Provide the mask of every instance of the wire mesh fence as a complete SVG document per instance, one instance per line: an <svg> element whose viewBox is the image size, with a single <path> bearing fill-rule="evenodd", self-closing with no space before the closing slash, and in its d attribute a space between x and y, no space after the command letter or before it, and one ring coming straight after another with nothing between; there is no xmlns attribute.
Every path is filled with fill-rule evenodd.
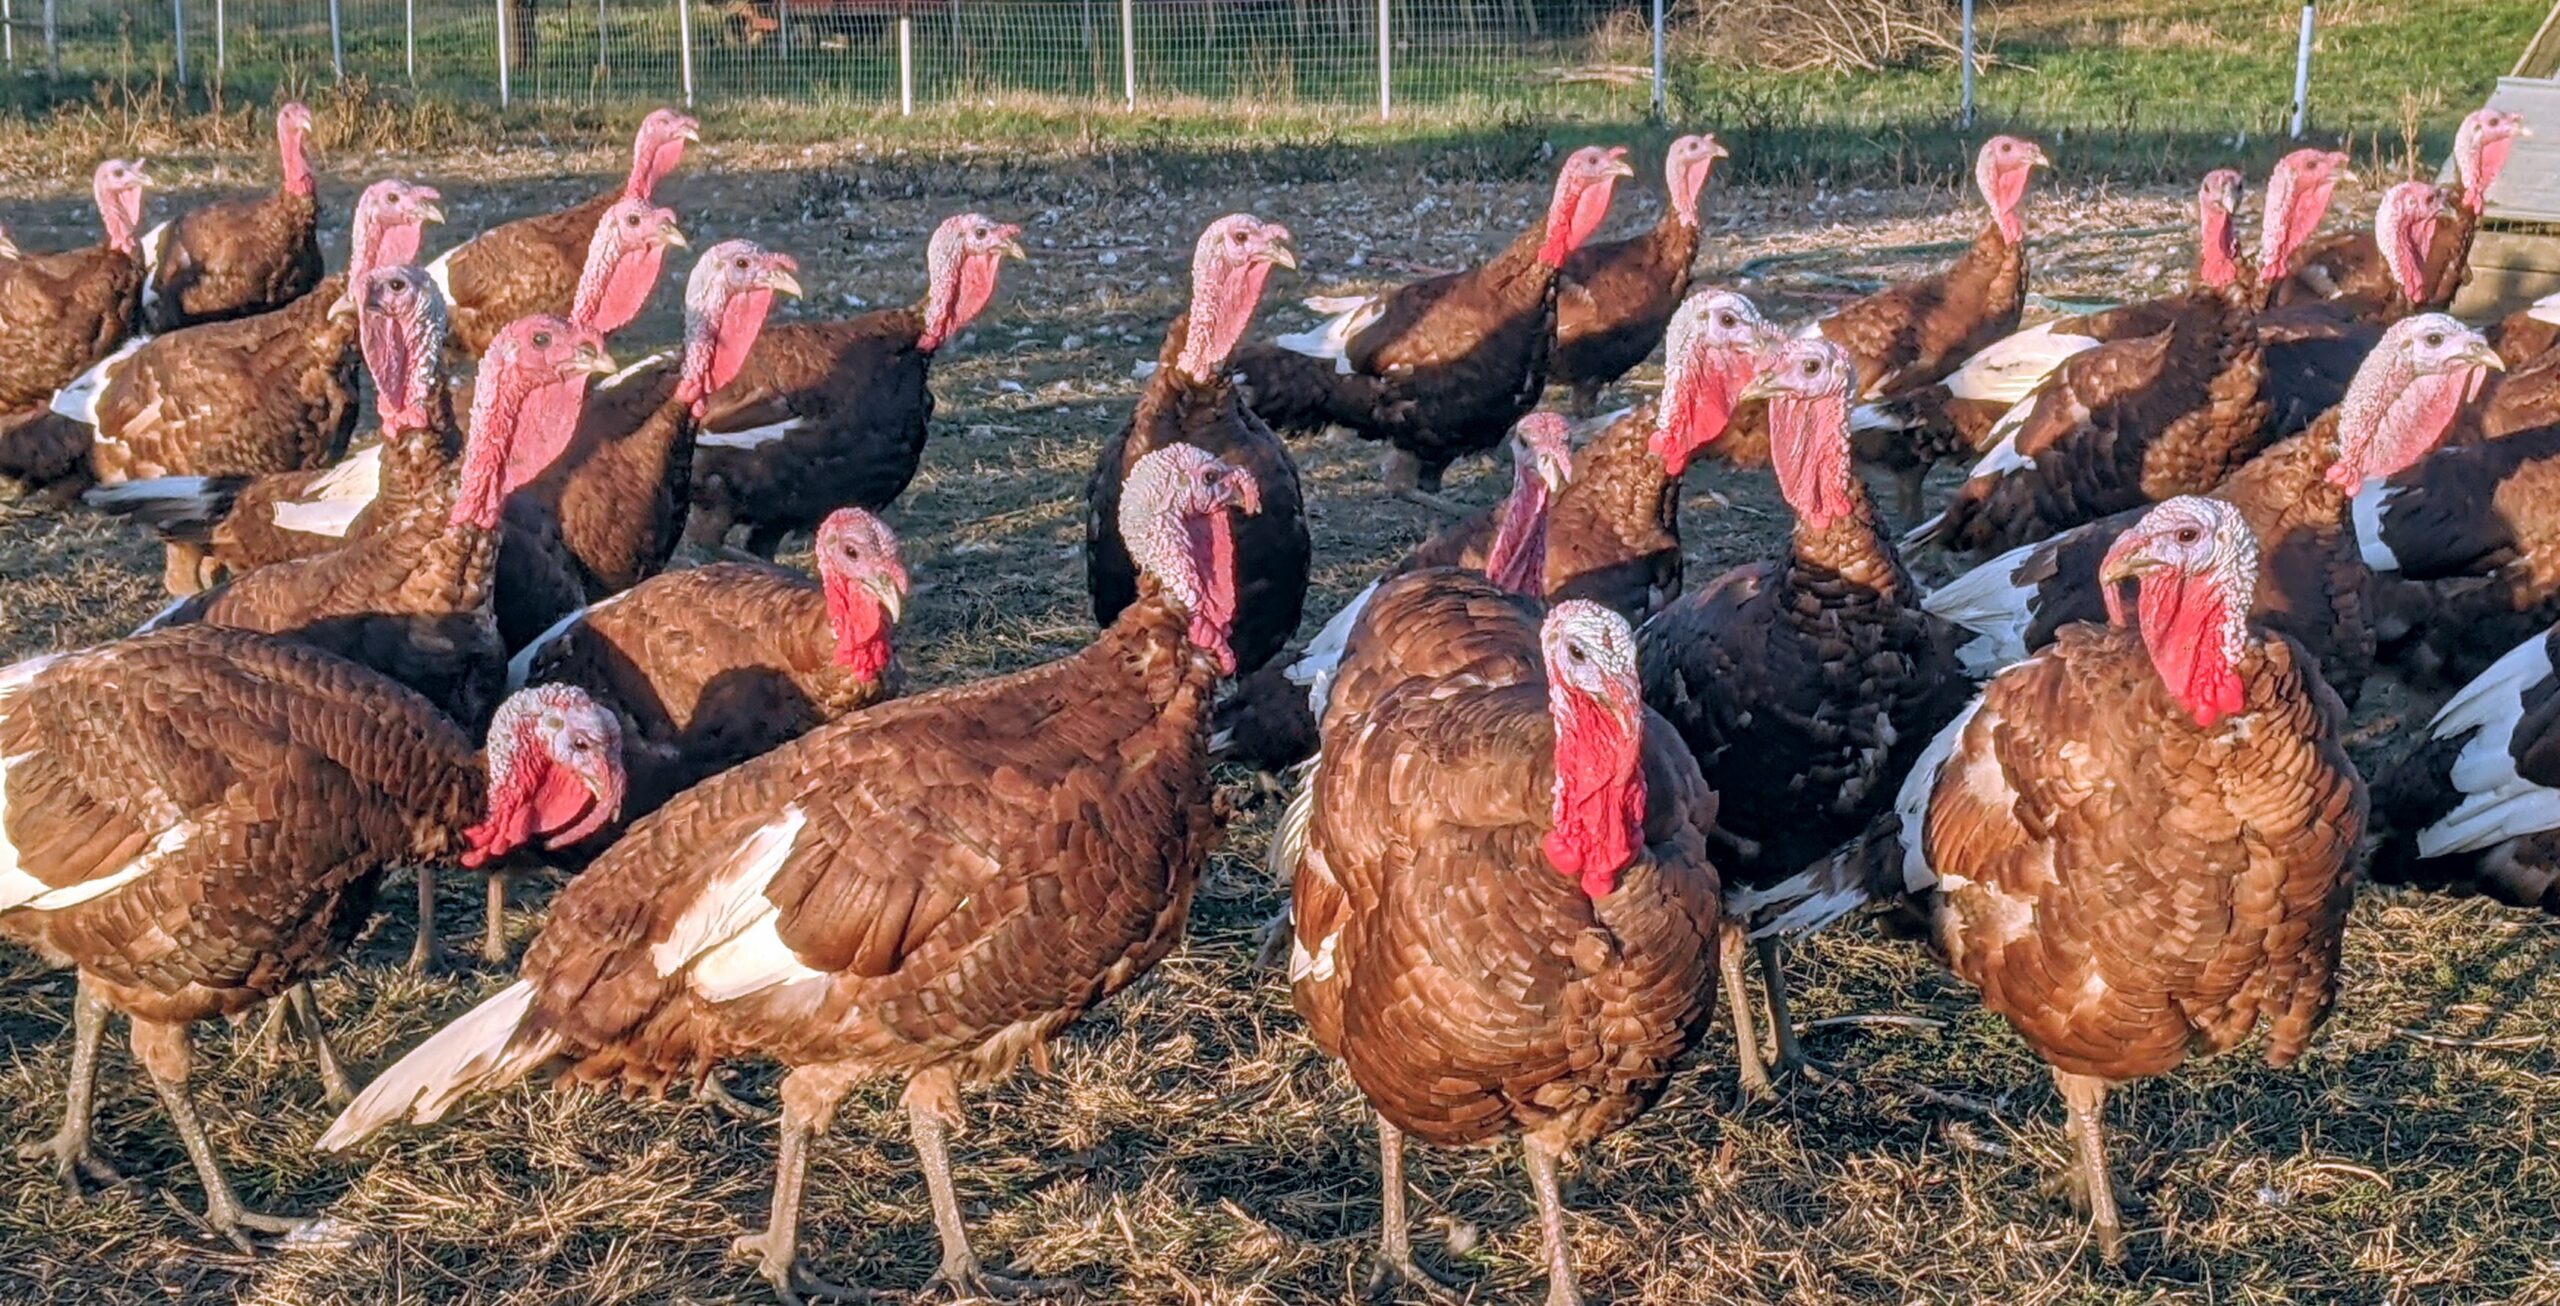
<svg viewBox="0 0 2560 1306"><path fill-rule="evenodd" d="M557 103L843 100L915 108L1024 99L1126 106L1200 101L1232 106L1337 106L1354 111L1425 105L1624 116L1652 104L1650 0L1110 0L0 0L7 65L71 79L167 80L249 93L344 75L458 97Z"/></svg>

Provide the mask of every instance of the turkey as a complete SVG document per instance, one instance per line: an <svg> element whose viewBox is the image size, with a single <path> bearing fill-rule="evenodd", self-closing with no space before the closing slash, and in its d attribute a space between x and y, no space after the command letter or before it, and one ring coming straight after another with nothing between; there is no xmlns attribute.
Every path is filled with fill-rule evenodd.
<svg viewBox="0 0 2560 1306"><path fill-rule="evenodd" d="M595 229L606 212L623 199L651 202L655 186L681 163L686 143L700 140L697 120L671 110L658 108L645 118L635 136L632 165L624 185L570 208L510 222L481 233L437 257L426 269L452 308L448 347L474 358L484 353L498 332L513 321L536 314L567 315L572 309Z"/></svg>
<svg viewBox="0 0 2560 1306"><path fill-rule="evenodd" d="M1666 606L1642 627L1638 639L1645 701L1673 727L1724 804L1716 833L1727 892L1722 966L1744 1089L1764 1097L1770 1090L1740 972L1745 917L1785 912L1805 890L1799 874L1879 814L1926 741L1960 710L1972 691L1956 660L1949 626L1923 610L1919 588L1888 541L1853 465L1847 416L1856 363L1838 346L1817 337L1790 342L1743 395L1766 400L1773 461L1782 495L1797 520L1782 557L1734 569ZM1778 933L1757 940L1780 1069L1802 1067L1787 1007Z"/></svg>
<svg viewBox="0 0 2560 1306"><path fill-rule="evenodd" d="M2074 355L2002 421L2002 433L1945 510L1904 537L1905 548L1934 542L1952 552L1980 554L2005 550L2143 503L2208 490L2263 445L2270 427L2264 343L2256 320L2267 290L2300 238L2315 227L2345 166L2345 155L2304 149L2280 160L2268 189L2257 277L2218 288L2198 287L2149 334L2106 344Z"/></svg>
<svg viewBox="0 0 2560 1306"><path fill-rule="evenodd" d="M242 475L314 466L334 454L354 427L357 414L357 290L368 270L413 262L423 223L440 220L436 190L385 180L368 187L355 208L349 270L276 312L186 328L129 344L56 394L53 415L91 430L90 469L100 483L180 475Z"/></svg>
<svg viewBox="0 0 2560 1306"><path fill-rule="evenodd" d="M561 892L516 981L432 1037L378 1077L320 1138L322 1149L344 1149L399 1118L432 1122L462 1098L541 1072L636 1092L697 1080L721 1060L757 1054L787 1067L771 1224L737 1242L783 1298L832 1290L799 1260L798 1219L810 1145L857 1082L899 1077L944 1254L933 1283L966 1295L1024 1287L985 1271L970 1246L953 1185L945 1131L961 1117L961 1088L1001 1078L1092 1007L1142 975L1175 945L1217 828L1204 746L1210 701L1231 654L1230 507L1254 503L1252 474L1180 445L1144 459L1123 498L1124 532L1150 577L1145 596L1084 652L1012 675L884 704L821 728L686 791L637 826Z"/></svg>
<svg viewBox="0 0 2560 1306"><path fill-rule="evenodd" d="M323 276L316 191L305 143L312 128L311 110L296 101L279 108L274 124L282 175L277 190L269 196L222 201L202 206L154 228L140 240L147 273L142 292L143 331L155 336L184 326L266 313L286 306L315 290Z"/></svg>
<svg viewBox="0 0 2560 1306"><path fill-rule="evenodd" d="M2263 452L2224 478L2209 496L2235 506L2260 546L2254 613L2262 624L2292 639L2319 661L2324 679L2351 705L2372 665L2375 651L2368 572L2357 543L2352 498L2378 489L2379 481L2427 456L2445 436L2467 399L2500 364L2484 338L2443 314L2424 314L2395 323L2361 368L2342 405L2307 431ZM1973 633L1958 653L1976 674L1986 674L2045 646L2069 623L2104 619L2103 593L2095 581L2096 565L2120 534L2138 523L2144 510L2134 508L2005 553L1948 582L1926 598L1927 609Z"/></svg>
<svg viewBox="0 0 2560 1306"><path fill-rule="evenodd" d="M415 268L387 268L367 275L364 293L384 325L371 340L382 394L411 400L404 413L385 413L386 480L402 486L377 530L328 553L271 566L173 603L144 630L199 623L271 633L337 653L414 689L466 726L483 721L501 692L507 659L494 611L503 548L521 547L501 527L506 498L549 465L572 439L585 382L614 369L597 333L557 318L533 317L513 324L490 345L474 395L468 436L458 442L448 421L412 421L432 411L413 401L438 389L413 373L442 333L425 321L442 310L431 280ZM417 869L419 932L409 964L420 972L432 965L441 943L434 923L435 877L424 866ZM491 878L483 952L502 955L506 881Z"/></svg>
<svg viewBox="0 0 2560 1306"><path fill-rule="evenodd" d="M2560 447L2560 425L2543 425L2496 438L2440 449L2357 495L2353 522L2362 556L2375 573L2375 622L2384 657L2407 678L2455 686L2482 673L2497 654L2560 620Z"/></svg>
<svg viewBox="0 0 2560 1306"><path fill-rule="evenodd" d="M764 332L733 378L715 392L699 417L686 542L704 551L721 547L733 525L747 527L746 550L768 560L790 532L812 530L833 509L850 504L878 512L899 498L917 470L935 405L928 383L932 360L989 304L1003 259L1025 257L1016 226L965 213L940 223L927 246L927 294L916 307L881 310L839 321L782 323Z"/></svg>
<svg viewBox="0 0 2560 1306"><path fill-rule="evenodd" d="M2297 1059L2329 1012L2368 797L2338 738L2346 713L2292 643L2247 622L2259 553L2239 510L2221 502L2181 496L2153 508L2107 552L2100 584L2139 583L2138 624L2129 628L2119 599L2106 626L2071 625L2046 650L1998 674L1916 763L1889 816L1844 858L1846 875L1916 898L1942 956L2052 1069L2079 1159L2074 1183L2107 1259L2121 1259L2123 1235L2103 1142L2102 1106L2109 1087L2173 1071L2195 1054L2227 1051L2266 1025L2265 1061L2279 1068Z"/></svg>
<svg viewBox="0 0 2560 1306"><path fill-rule="evenodd" d="M1938 273L1893 285L1839 308L1814 324L1821 335L1844 347L1858 367L1857 401L1875 402L1938 382L1965 360L2016 330L2025 301L2028 277L2022 208L2032 170L2051 164L2039 145L2005 134L1985 141L1978 152L1972 178L1991 211L1991 221L1954 263ZM1905 518L1917 515L1921 483L1929 467L1924 450L1905 441L1871 445L1876 462L1896 471Z"/></svg>
<svg viewBox="0 0 2560 1306"><path fill-rule="evenodd" d="M1655 1099L1710 1021L1716 977L1719 882L1706 847L1717 804L1674 732L1643 706L1633 635L1623 618L1591 601L1565 601L1546 614L1481 578L1447 570L1410 573L1384 585L1357 630L1346 685L1374 673L1374 692L1338 698L1325 716L1326 759L1310 786L1303 846L1293 865L1297 939L1289 960L1293 1000L1319 1047L1342 1062L1379 1117L1383 1214L1376 1277L1435 1287L1411 1255L1401 1157L1407 1135L1436 1146L1479 1146L1517 1135L1538 1203L1553 1306L1580 1303L1557 1180L1558 1159L1632 1123Z"/></svg>
<svg viewBox="0 0 2560 1306"><path fill-rule="evenodd" d="M1085 569L1097 624L1107 626L1139 596L1139 573L1117 528L1123 480L1147 454L1177 443L1200 448L1251 472L1260 493L1260 512L1234 524L1236 588L1232 643L1240 675L1259 671L1297 631L1306 598L1311 550L1298 470L1286 446L1240 399L1229 369L1231 354L1251 322L1271 267L1295 267L1287 228L1238 213L1213 222L1196 241L1190 309L1169 328L1159 360L1130 420L1099 451L1086 491Z"/></svg>
<svg viewBox="0 0 2560 1306"><path fill-rule="evenodd" d="M817 580L767 565L726 562L656 575L575 615L510 660L509 684L573 683L616 710L623 720L630 785L622 811L627 823L705 779L898 692L901 681L889 638L903 611L909 582L894 535L875 516L847 507L822 522L815 544Z"/></svg>
<svg viewBox="0 0 2560 1306"><path fill-rule="evenodd" d="M1665 208L1655 224L1639 236L1587 244L1573 252L1561 270L1551 381L1570 388L1572 415L1584 419L1594 414L1600 391L1649 357L1662 339L1671 316L1688 293L1700 237L1698 200L1716 161L1730 156L1712 134L1682 136L1671 143L1665 159Z"/></svg>
<svg viewBox="0 0 2560 1306"><path fill-rule="evenodd" d="M1340 424L1363 439L1388 443L1387 489L1446 507L1437 497L1442 473L1458 457L1493 449L1540 399L1550 374L1562 268L1603 222L1617 179L1633 175L1622 148L1576 150L1563 164L1546 215L1490 261L1469 269L1406 284L1379 296L1322 303L1335 317L1311 331L1239 350L1235 361L1249 402L1259 416L1282 432L1309 432Z"/></svg>
<svg viewBox="0 0 2560 1306"><path fill-rule="evenodd" d="M0 756L6 757L5 840L0 840L0 934L77 973L66 1119L60 1131L28 1150L77 1194L82 1180L121 1181L90 1141L99 1049L110 1012L129 1017L134 1060L151 1082L206 1191L208 1224L246 1250L252 1233L290 1233L306 1222L250 1210L233 1191L189 1091L190 1025L287 997L315 1044L324 1079L344 1088L305 983L328 970L366 922L380 876L389 864L457 858L476 866L532 843L558 846L589 836L612 817L621 786L616 721L572 688L538 687L510 699L492 721L486 758L451 721L418 695L336 656L252 633L198 626L30 660L0 671Z"/></svg>
<svg viewBox="0 0 2560 1306"><path fill-rule="evenodd" d="M105 236L94 248L55 254L16 253L0 265L0 474L30 486L77 485L87 477L87 431L47 417L51 395L122 345L139 321L139 291L143 275L136 238L147 175L141 163L112 159L100 164L93 175L93 192Z"/></svg>
<svg viewBox="0 0 2560 1306"><path fill-rule="evenodd" d="M102 487L85 496L99 510L131 515L153 527L170 547L167 581L173 593L186 594L266 565L314 556L366 535L387 516L372 506L384 489L382 445L377 438L335 465L247 476L166 476ZM570 319L610 335L638 316L656 282L666 250L686 244L670 210L627 199L616 203L598 224ZM648 498L644 486L680 469L652 468L651 452L672 464L675 451L668 430L645 422L655 408L632 403L648 391L619 389L623 403L589 405L579 442L563 461L575 471L554 470L548 504L592 478L609 480L634 503ZM661 500L655 517L641 513L612 528L616 543L637 541L648 557L662 561L678 526L665 519L681 508L681 489ZM582 588L563 582L559 601L535 603L530 627L509 641L511 648L584 601ZM414 401L440 410L471 406L468 385L452 395L441 386ZM587 544L591 556L610 551L592 532L561 547ZM666 544L651 543L652 526ZM663 368L665 355L645 361Z"/></svg>
<svg viewBox="0 0 2560 1306"><path fill-rule="evenodd" d="M2429 723L2421 743L2376 782L2376 821L2384 833L2369 869L2375 882L2490 896L2498 902L2560 915L2560 804L2560 734L2553 727L2560 707L2560 679L2553 676L2556 627L2516 645L2451 697Z"/></svg>
<svg viewBox="0 0 2560 1306"><path fill-rule="evenodd" d="M2440 225L2430 220L2422 237L2410 231L2407 248L2395 254L2387 234L2378 226L2370 231L2342 233L2305 244L2290 264L2290 274L2275 293L2278 304L2326 300L2347 305L2363 316L2392 320L2411 312L2446 309L2468 277L2469 257L2489 190L2506 165L2517 137L2528 134L2522 115L2484 107L2467 115L2457 131L2451 156L2458 184L2443 189L2443 209L2451 218ZM2433 184L2412 182L2435 193Z"/></svg>
<svg viewBox="0 0 2560 1306"><path fill-rule="evenodd" d="M1512 489L1506 498L1480 515L1445 527L1415 547L1329 619L1302 656L1285 664L1275 661L1241 678L1235 690L1216 710L1211 746L1213 755L1276 772L1305 760L1316 751L1325 689L1362 609L1385 581L1416 570L1453 567L1485 576L1506 591L1535 598L1544 594L1546 549L1552 505L1571 482L1573 467L1568 425L1560 415L1542 411L1526 416L1515 430Z"/></svg>

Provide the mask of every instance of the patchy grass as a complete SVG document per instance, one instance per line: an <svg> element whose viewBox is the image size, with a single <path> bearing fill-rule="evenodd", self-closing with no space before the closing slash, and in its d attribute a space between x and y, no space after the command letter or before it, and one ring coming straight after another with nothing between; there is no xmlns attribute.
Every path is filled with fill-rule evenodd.
<svg viewBox="0 0 2560 1306"><path fill-rule="evenodd" d="M1712 1038L1657 1111L1580 1159L1569 1188L1576 1256L1595 1302L2377 1302L2559 1299L2560 1119L2554 1119L2560 926L2474 904L2376 893L2356 908L2338 1016L2298 1067L2273 1073L2238 1055L2138 1087L2113 1102L2118 1165L2149 1204L2128 1270L2107 1270L2041 1186L2068 1155L2046 1074L2004 1028L1918 953L1837 930L1795 960L1798 1015L1839 1085L1737 1109L1727 1048ZM697 246L743 234L797 254L816 315L913 297L932 224L964 206L1026 221L1033 259L935 373L941 405L922 475L889 515L919 581L901 653L921 686L954 684L1064 653L1091 637L1080 568L1081 487L1095 449L1135 399L1130 372L1180 307L1190 237L1217 214L1248 207L1298 230L1307 273L1275 289L1272 327L1303 325L1294 295L1377 284L1480 255L1533 215L1547 184L1528 153L1411 179L1254 154L997 158L855 142L813 151L719 141L666 187ZM695 1107L519 1089L341 1160L307 1150L330 1115L298 1059L269 1057L216 1026L200 1031L199 1094L246 1200L335 1216L364 1235L355 1246L242 1257L199 1227L197 1183L117 1037L106 1053L98 1140L138 1181L85 1206L65 1199L37 1166L0 1160L0 1300L28 1303L414 1301L558 1303L763 1300L762 1286L723 1250L764 1217L773 1135ZM971 1100L972 1128L955 1143L964 1203L988 1261L1080 1281L1087 1300L1149 1304L1338 1301L1355 1296L1376 1223L1375 1139L1353 1088L1304 1038L1278 977L1252 969L1252 929L1277 901L1258 859L1277 804L1242 774L1224 786L1241 815L1211 867L1188 941L1159 971L1062 1039L1055 1078L1024 1077ZM1711 201L1706 278L1740 283L1791 320L1866 283L1927 268L1979 223L1944 187L1859 191L1721 187ZM107 522L22 504L0 512L0 654L14 656L113 637L154 607L155 550ZM834 1275L906 1290L931 1271L934 1237L892 1087L857 1093L811 1165L807 1253ZM2183 279L2185 210L2185 190L2078 182L2032 204L2038 290L2065 298L2136 294ZM1535 1217L1512 1153L1418 1153L1412 1162L1421 1255L1464 1276L1478 1301L1525 1300L1540 1284ZM399 885L379 926L318 990L343 1054L363 1076L505 981L483 970L416 981L395 971L413 929ZM340 215L364 175L392 166L441 185L462 231L586 195L619 170L617 147L373 158L333 145L322 199ZM1373 450L1344 440L1301 446L1315 523L1321 618L1435 522L1376 493ZM0 1136L30 1141L54 1127L67 1055L68 977L0 951ZM1694 584L1773 548L1785 518L1766 473L1705 466L1691 476L1685 519ZM34 248L85 240L94 220L71 183L17 181L6 220ZM267 174L251 153L176 158L177 205ZM2367 697L2367 760L2430 705L2386 691ZM441 928L455 938L477 929L477 885L450 875ZM634 353L675 334L672 288L629 339ZM1507 482L1474 462L1452 473L1452 493L1482 503ZM519 947L540 925L538 893L511 924ZM772 1071L746 1067L741 1091L770 1101ZM1652 196L1623 202L1622 224L1651 220Z"/></svg>

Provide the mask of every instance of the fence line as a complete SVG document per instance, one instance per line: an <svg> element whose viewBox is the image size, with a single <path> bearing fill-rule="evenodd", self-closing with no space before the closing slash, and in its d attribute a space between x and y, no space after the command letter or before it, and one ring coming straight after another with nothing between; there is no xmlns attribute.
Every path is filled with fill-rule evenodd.
<svg viewBox="0 0 2560 1306"><path fill-rule="evenodd" d="M923 107L1032 101L1099 104L1333 107L1391 118L1402 108L1620 118L1693 110L1725 92L1669 47L1716 0L325 0L210 0L211 75L235 94L335 77L404 84L438 96L552 103L812 101ZM203 40L207 0L41 0L41 22L27 22L28 0L0 0L0 55L15 69L22 29L40 26L47 71L54 77L139 80L204 73L186 43ZM1960 77L1950 79L1947 117L1968 125L1977 112L2037 119L2032 87L2012 78L2016 102L1977 104L1971 0L1963 0ZM2195 127L2260 133L2307 127L2307 95L2299 85L2289 105L2194 107ZM2302 82L2307 80L2313 5L2303 4Z"/></svg>

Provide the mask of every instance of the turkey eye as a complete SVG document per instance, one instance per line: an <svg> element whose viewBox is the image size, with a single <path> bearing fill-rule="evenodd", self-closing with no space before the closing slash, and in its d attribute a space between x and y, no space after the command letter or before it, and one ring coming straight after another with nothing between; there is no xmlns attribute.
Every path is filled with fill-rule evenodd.
<svg viewBox="0 0 2560 1306"><path fill-rule="evenodd" d="M548 348L553 341L549 332L537 332L533 338L534 345L539 348Z"/></svg>
<svg viewBox="0 0 2560 1306"><path fill-rule="evenodd" d="M2176 534L2176 538L2179 542L2191 544L2196 542L2200 537L2196 528L2188 527L2179 530Z"/></svg>
<svg viewBox="0 0 2560 1306"><path fill-rule="evenodd" d="M1729 312L1720 316L1718 320L1719 325L1727 328L1731 328L1735 326L1736 322L1734 318Z"/></svg>
<svg viewBox="0 0 2560 1306"><path fill-rule="evenodd" d="M2425 343L2430 347L2440 347L2444 342L2444 337L2439 333L2431 333L2425 337Z"/></svg>
<svg viewBox="0 0 2560 1306"><path fill-rule="evenodd" d="M747 259L742 257L735 261L734 266L740 270L744 270L748 268L749 264Z"/></svg>

